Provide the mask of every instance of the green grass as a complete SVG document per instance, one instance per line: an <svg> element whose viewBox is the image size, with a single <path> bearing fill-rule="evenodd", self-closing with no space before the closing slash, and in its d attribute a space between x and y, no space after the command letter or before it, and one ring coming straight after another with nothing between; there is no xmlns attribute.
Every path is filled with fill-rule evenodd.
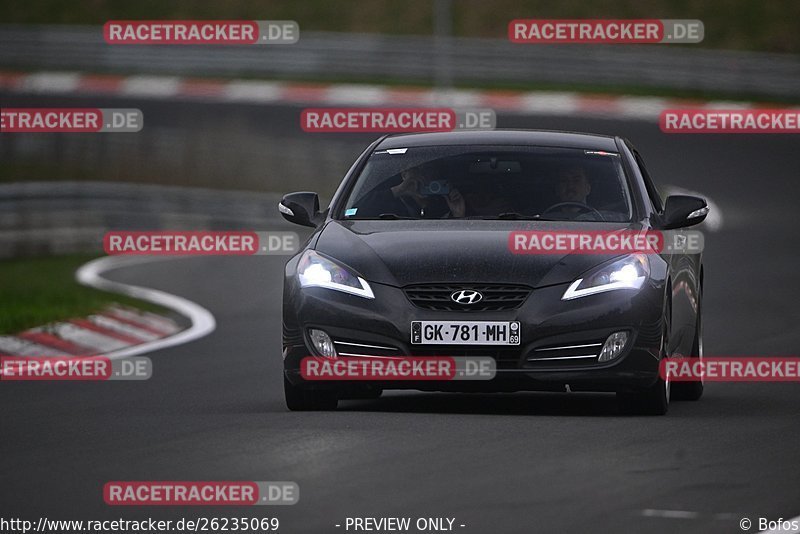
<svg viewBox="0 0 800 534"><path fill-rule="evenodd" d="M78 2L66 2L62 0L3 0L3 22L29 24L101 24L114 19L214 19L296 20L302 30L399 34L431 34L433 30L433 0L272 0L265 2L257 0L93 0ZM505 37L509 20L517 18L651 18L701 19L705 26L705 40L699 46L713 48L799 53L800 49L800 34L797 30L797 21L800 17L800 2L794 0L583 0L452 0L453 34L460 36L483 37Z"/></svg>
<svg viewBox="0 0 800 534"><path fill-rule="evenodd" d="M160 307L130 298L93 289L79 285L74 279L74 273L78 267L96 257L87 255L69 255L67 256L0 260L0 335L14 334L29 328L60 320L85 316L101 310L110 304L117 303L155 312L164 311Z"/></svg>
<svg viewBox="0 0 800 534"><path fill-rule="evenodd" d="M101 180L102 178L93 169L86 170L75 166L53 163L47 163L37 159L37 161L13 162L6 162L0 165L0 183L8 183L34 181L78 181Z"/></svg>

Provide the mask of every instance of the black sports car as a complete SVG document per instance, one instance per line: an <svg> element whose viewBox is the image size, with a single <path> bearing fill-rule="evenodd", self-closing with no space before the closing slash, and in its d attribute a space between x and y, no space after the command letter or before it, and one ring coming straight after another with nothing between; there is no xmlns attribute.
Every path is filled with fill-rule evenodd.
<svg viewBox="0 0 800 534"><path fill-rule="evenodd" d="M625 412L664 414L671 398L700 399L703 382L674 382L658 373L661 359L675 356L702 357L702 303L703 269L701 253L551 254L514 254L508 246L511 232L579 230L593 232L633 232L684 228L701 222L709 211L704 198L671 195L663 202L636 149L623 138L576 133L497 130L384 136L370 145L350 168L327 209L320 211L317 193L299 192L285 195L278 208L287 220L317 229L286 266L283 303L283 346L285 399L290 410L335 409L339 399L376 397L386 388L408 388L432 391L615 391ZM303 358L408 358L409 357L492 357L497 369L493 379L480 381L327 381L305 380L300 371ZM476 326L464 335L449 335L464 324Z"/></svg>

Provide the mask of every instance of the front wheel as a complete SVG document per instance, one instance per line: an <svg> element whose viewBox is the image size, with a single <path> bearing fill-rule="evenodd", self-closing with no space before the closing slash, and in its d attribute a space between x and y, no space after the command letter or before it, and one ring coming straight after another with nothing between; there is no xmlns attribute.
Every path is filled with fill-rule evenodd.
<svg viewBox="0 0 800 534"><path fill-rule="evenodd" d="M340 400L372 400L380 398L383 393L383 389L369 386L366 387L354 388L343 391L340 394Z"/></svg>
<svg viewBox="0 0 800 534"><path fill-rule="evenodd" d="M669 407L671 388L671 382L668 375L663 378L659 372L657 380L651 387L641 391L629 392L621 391L617 393L617 400L621 412L626 414L645 415L663 415L667 413ZM671 331L671 306L668 301L664 314L662 334L660 345L660 359L669 358L669 335Z"/></svg>
<svg viewBox="0 0 800 534"><path fill-rule="evenodd" d="M286 406L291 411L328 411L335 410L338 405L338 398L336 392L331 390L315 390L291 384L288 379L284 375L284 390Z"/></svg>
<svg viewBox="0 0 800 534"><path fill-rule="evenodd" d="M623 413L633 415L663 415L667 413L669 405L671 385L669 379L665 380L659 377L655 384L646 390L634 392L617 392L617 398L620 409Z"/></svg>
<svg viewBox="0 0 800 534"><path fill-rule="evenodd" d="M702 397L704 390L704 383L701 377L701 380L688 382L676 382L674 385L674 399L685 401L697 401ZM698 303L695 334L691 353L689 357L698 358L702 363L703 355L703 338L701 313L702 305L702 290L698 299Z"/></svg>

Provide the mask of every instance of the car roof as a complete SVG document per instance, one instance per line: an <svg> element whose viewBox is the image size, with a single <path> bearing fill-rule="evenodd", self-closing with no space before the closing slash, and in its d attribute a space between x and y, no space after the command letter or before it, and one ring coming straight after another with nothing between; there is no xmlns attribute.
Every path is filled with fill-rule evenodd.
<svg viewBox="0 0 800 534"><path fill-rule="evenodd" d="M538 130L463 130L448 132L404 134L389 135L374 148L379 149L431 146L485 145L532 146L574 148L618 152L614 137L605 135L570 132Z"/></svg>

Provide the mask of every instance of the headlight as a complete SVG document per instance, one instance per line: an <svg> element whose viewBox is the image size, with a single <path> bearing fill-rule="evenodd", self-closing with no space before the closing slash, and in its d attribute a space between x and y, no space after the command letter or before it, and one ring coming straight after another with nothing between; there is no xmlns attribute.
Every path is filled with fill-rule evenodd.
<svg viewBox="0 0 800 534"><path fill-rule="evenodd" d="M322 287L356 295L365 298L373 299L374 295L367 281L353 273L345 267L326 257L312 250L307 250L300 259L298 266L298 274L301 287Z"/></svg>
<svg viewBox="0 0 800 534"><path fill-rule="evenodd" d="M640 289L650 273L649 260L645 254L633 254L604 266L573 282L564 293L561 300L569 300L612 290L636 290Z"/></svg>

